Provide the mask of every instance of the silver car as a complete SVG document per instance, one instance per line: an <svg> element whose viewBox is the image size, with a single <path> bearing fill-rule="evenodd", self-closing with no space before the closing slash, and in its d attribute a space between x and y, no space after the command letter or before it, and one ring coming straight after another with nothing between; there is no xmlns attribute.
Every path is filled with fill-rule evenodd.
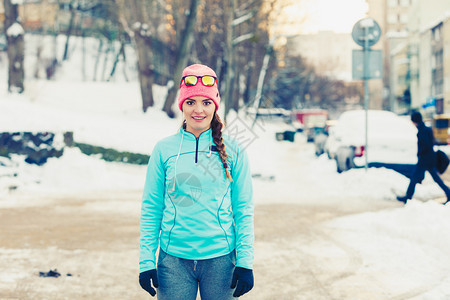
<svg viewBox="0 0 450 300"><path fill-rule="evenodd" d="M344 112L340 117L333 131L334 147L334 158L336 162L338 172L342 172L354 168L364 167L366 163L403 164L415 164L417 161L417 140L416 136L417 130L407 117L401 117L389 111L373 110L368 110L368 128L367 132L368 140L366 149L366 132L365 128L366 120L366 111L362 110Z"/></svg>

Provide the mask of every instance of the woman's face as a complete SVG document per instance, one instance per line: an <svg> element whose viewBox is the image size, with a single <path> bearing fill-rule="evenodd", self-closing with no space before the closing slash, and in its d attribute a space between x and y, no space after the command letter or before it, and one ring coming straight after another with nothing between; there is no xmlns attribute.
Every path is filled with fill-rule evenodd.
<svg viewBox="0 0 450 300"><path fill-rule="evenodd" d="M183 114L186 121L186 131L193 133L197 138L203 132L210 128L210 125L216 109L214 102L210 99L202 96L195 96L187 99L183 102L182 107Z"/></svg>

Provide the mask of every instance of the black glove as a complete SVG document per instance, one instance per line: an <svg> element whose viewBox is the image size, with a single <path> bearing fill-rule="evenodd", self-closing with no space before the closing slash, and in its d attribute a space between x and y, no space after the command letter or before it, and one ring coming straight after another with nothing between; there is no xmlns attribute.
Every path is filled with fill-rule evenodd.
<svg viewBox="0 0 450 300"><path fill-rule="evenodd" d="M158 288L158 282L157 273L156 269L151 269L153 270L146 271L139 274L139 282L141 287L148 292L151 296L155 296L156 292L154 288L152 287L151 283L151 279L155 288Z"/></svg>
<svg viewBox="0 0 450 300"><path fill-rule="evenodd" d="M253 271L250 269L248 269L240 267L235 267L235 269L233 273L233 276L231 286L232 289L236 288L236 289L233 294L233 297L238 297L243 295L252 289L254 285Z"/></svg>

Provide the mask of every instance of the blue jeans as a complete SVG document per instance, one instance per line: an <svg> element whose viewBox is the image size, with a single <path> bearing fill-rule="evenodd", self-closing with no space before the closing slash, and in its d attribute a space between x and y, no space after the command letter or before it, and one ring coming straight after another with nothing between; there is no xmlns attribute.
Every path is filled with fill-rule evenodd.
<svg viewBox="0 0 450 300"><path fill-rule="evenodd" d="M160 249L159 254L157 267L159 286L157 290L157 298L160 300L195 300L199 288L201 300L224 300L237 299L232 296L234 289L230 288L232 279L232 275L236 264L236 254L234 250L229 254L215 258L203 260L189 260L176 257L166 253Z"/></svg>

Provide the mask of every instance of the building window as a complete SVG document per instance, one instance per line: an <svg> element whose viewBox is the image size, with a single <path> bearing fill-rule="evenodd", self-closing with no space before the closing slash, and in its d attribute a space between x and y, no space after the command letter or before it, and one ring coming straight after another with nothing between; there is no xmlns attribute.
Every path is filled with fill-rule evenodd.
<svg viewBox="0 0 450 300"><path fill-rule="evenodd" d="M408 22L408 15L404 13L400 15L400 23L405 24Z"/></svg>
<svg viewBox="0 0 450 300"><path fill-rule="evenodd" d="M388 7L396 7L398 4L398 0L388 0Z"/></svg>
<svg viewBox="0 0 450 300"><path fill-rule="evenodd" d="M397 15L393 13L390 13L388 16L387 20L388 24L396 24L397 22Z"/></svg>
<svg viewBox="0 0 450 300"><path fill-rule="evenodd" d="M408 7L410 4L410 0L400 0L400 5L404 7Z"/></svg>
<svg viewBox="0 0 450 300"><path fill-rule="evenodd" d="M441 32L442 26L439 26L437 27L432 30L433 38L434 41L440 41L441 37Z"/></svg>

